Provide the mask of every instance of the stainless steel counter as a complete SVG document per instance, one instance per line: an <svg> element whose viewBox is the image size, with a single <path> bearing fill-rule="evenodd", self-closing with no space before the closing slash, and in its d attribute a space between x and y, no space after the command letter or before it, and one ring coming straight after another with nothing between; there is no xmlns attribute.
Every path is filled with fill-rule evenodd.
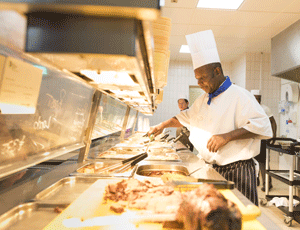
<svg viewBox="0 0 300 230"><path fill-rule="evenodd" d="M4 190L0 195L0 215L8 211L17 206L26 202L33 201L36 195L56 182L68 176L77 169L89 162L85 162L80 164L73 160L69 160L71 161L66 161L52 169L52 170L41 175L35 177L18 185L12 187L8 190ZM187 150L177 152L183 162L175 162L153 161L145 161L140 164L148 163L149 164L168 164L183 165L187 167L190 173L198 169L200 169L193 174L192 175L197 178L210 179L224 179L221 175L217 173L214 169L208 166L201 160L191 152ZM271 229L273 230L280 229L263 213L258 219L261 224L267 229ZM238 190L234 189L233 192L241 201L245 205L252 204L249 200L242 195Z"/></svg>

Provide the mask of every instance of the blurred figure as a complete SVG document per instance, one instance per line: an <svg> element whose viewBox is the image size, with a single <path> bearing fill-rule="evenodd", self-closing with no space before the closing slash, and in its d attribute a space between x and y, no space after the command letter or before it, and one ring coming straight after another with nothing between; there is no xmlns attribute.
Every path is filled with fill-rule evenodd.
<svg viewBox="0 0 300 230"><path fill-rule="evenodd" d="M185 145L192 153L193 151L193 146L191 142L189 140L190 133L188 129L187 128L183 126L184 127L178 127L176 131L176 137L178 137L182 132L182 137L179 139L181 143ZM188 99L185 98L187 97L180 97L178 100L178 106L180 110L181 111L185 111L183 110L189 109L189 103Z"/></svg>

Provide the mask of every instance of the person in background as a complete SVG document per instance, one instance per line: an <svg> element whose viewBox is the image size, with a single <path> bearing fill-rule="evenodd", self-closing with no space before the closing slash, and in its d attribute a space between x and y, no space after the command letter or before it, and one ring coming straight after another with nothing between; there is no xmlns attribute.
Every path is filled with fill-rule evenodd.
<svg viewBox="0 0 300 230"><path fill-rule="evenodd" d="M199 86L205 93L198 97L189 110L182 111L176 116L153 127L148 131L148 135L154 134L155 136L162 133L163 129L169 127L179 127L186 126L190 131L190 140L198 151L198 156L208 163L227 180L234 182L237 189L256 205L258 205L257 189L254 162L252 158L259 154L260 142L261 139L269 139L272 135L270 121L262 108L251 93L243 88L236 85L232 84L230 78L224 76L213 33L210 29L186 36L188 45L190 49L193 63L195 77Z"/></svg>
<svg viewBox="0 0 300 230"><path fill-rule="evenodd" d="M189 140L190 133L188 129L185 127L178 127L176 131L176 137L178 137L182 132L182 137L179 139L182 144L188 147L191 152L193 152L193 146L191 142ZM178 100L178 106L180 110L181 111L185 111L183 110L189 109L189 101L184 97L180 97Z"/></svg>
<svg viewBox="0 0 300 230"><path fill-rule="evenodd" d="M262 178L263 185L261 189L263 191L265 191L265 185L266 165L266 140L262 140L261 143L260 154L255 157L259 164L259 170L261 174ZM273 136L274 139L276 137L277 127L277 125L273 115L270 109L270 108L265 105L261 104L261 97L259 90L251 90L251 92L255 97L258 102L262 107L269 118L271 124ZM272 180L270 176L269 179L269 190L273 188L272 184Z"/></svg>

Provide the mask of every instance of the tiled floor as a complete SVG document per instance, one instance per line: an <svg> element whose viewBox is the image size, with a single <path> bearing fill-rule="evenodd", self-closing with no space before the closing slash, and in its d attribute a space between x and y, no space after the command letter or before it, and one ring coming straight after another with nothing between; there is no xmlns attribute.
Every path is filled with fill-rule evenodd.
<svg viewBox="0 0 300 230"><path fill-rule="evenodd" d="M284 213L279 209L275 207L277 206L260 206L262 212L264 212L273 222L277 224L277 226L284 230L291 230L298 229L300 230L300 224L297 222L293 220L292 225L293 226L289 227L284 223ZM272 181L273 187L269 194L272 195L288 195L288 193L289 189L287 185L273 178L272 177ZM258 196L259 198L263 198L265 197L265 193L261 191L261 186L262 185L258 186Z"/></svg>

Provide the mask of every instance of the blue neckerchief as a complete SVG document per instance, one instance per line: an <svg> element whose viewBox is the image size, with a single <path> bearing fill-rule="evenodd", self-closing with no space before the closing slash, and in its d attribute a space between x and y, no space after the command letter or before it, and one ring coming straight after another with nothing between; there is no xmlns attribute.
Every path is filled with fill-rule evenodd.
<svg viewBox="0 0 300 230"><path fill-rule="evenodd" d="M217 90L212 93L209 93L209 98L207 104L210 105L211 103L212 98L216 97L217 96L228 89L231 86L232 82L231 82L229 77L227 76L225 80Z"/></svg>

